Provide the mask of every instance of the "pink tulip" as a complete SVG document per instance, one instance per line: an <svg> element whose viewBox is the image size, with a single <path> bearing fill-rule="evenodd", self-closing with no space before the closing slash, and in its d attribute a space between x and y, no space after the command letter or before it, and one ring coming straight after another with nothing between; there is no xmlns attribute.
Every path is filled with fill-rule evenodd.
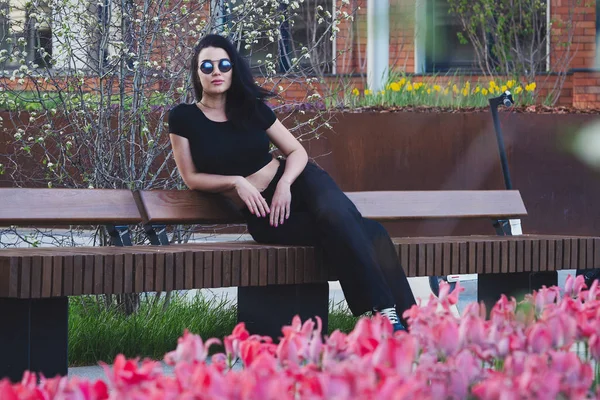
<svg viewBox="0 0 600 400"><path fill-rule="evenodd" d="M388 337L392 336L393 329L388 320L378 314L373 317L360 319L357 323L353 331L347 336L349 349L353 353L361 357L372 353L376 348L384 335Z"/></svg>
<svg viewBox="0 0 600 400"><path fill-rule="evenodd" d="M464 380L469 384L475 383L484 373L481 368L481 361L471 352L467 350L463 350L456 356L455 361L455 371L464 377Z"/></svg>
<svg viewBox="0 0 600 400"><path fill-rule="evenodd" d="M157 362L148 360L144 360L141 366L138 366L138 359L128 360L121 354L116 357L111 371L110 367L104 363L100 363L104 370L106 376L113 387L120 388L138 385L147 382L151 382L155 379L160 376L160 364Z"/></svg>
<svg viewBox="0 0 600 400"><path fill-rule="evenodd" d="M508 323L514 319L514 315L516 308L516 300L512 297L510 301L505 295L501 295L501 297L492 308L490 312L490 321L495 324L504 323Z"/></svg>
<svg viewBox="0 0 600 400"><path fill-rule="evenodd" d="M540 323L533 326L529 331L527 335L527 340L528 348L532 353L542 354L548 351L552 346L552 334L548 327Z"/></svg>
<svg viewBox="0 0 600 400"><path fill-rule="evenodd" d="M507 324L500 325L492 324L488 331L488 338L491 354L497 358L503 359L512 352L525 349L526 343L526 337L522 330Z"/></svg>
<svg viewBox="0 0 600 400"><path fill-rule="evenodd" d="M578 297L582 290L586 287L585 282L583 275L578 275L575 279L569 274L567 277L565 284L565 295L574 298Z"/></svg>
<svg viewBox="0 0 600 400"><path fill-rule="evenodd" d="M232 334L225 337L224 340L224 345L226 353L230 361L235 359L240 356L240 343L243 341L248 339L250 335L249 334L245 327L245 323L240 321L236 326L232 332Z"/></svg>
<svg viewBox="0 0 600 400"><path fill-rule="evenodd" d="M371 360L374 366L378 368L388 368L395 374L402 376L408 376L412 371L413 365L418 352L418 346L416 338L404 333L401 337L384 339L379 345L375 351Z"/></svg>
<svg viewBox="0 0 600 400"><path fill-rule="evenodd" d="M186 362L190 363L197 362L204 362L208 356L210 347L215 344L219 344L222 342L215 338L211 338L204 343L200 336L192 334L186 329L183 336L178 339L178 344L176 350L170 352L165 355L165 362L170 365L174 365L179 362Z"/></svg>
<svg viewBox="0 0 600 400"><path fill-rule="evenodd" d="M436 344L437 350L445 357L453 355L459 349L459 331L457 323L447 318L442 318L437 324L433 332L433 338Z"/></svg>
<svg viewBox="0 0 600 400"><path fill-rule="evenodd" d="M546 319L546 323L552 335L552 346L557 349L565 348L568 349L574 344L577 332L577 323L575 318L571 315L566 314L557 310L554 314Z"/></svg>
<svg viewBox="0 0 600 400"><path fill-rule="evenodd" d="M459 294L465 290L460 284L460 281L457 281L455 288L450 294L450 286L451 285L444 281L440 283L439 294L438 298L441 304L447 303L446 302L450 305L454 305L458 303Z"/></svg>
<svg viewBox="0 0 600 400"><path fill-rule="evenodd" d="M536 311L539 315L543 310L544 308L554 303L558 300L560 300L560 290L556 287L546 288L548 287L544 286L537 291L534 291L533 298L535 306Z"/></svg>
<svg viewBox="0 0 600 400"><path fill-rule="evenodd" d="M596 280L594 280L591 286L588 291L582 291L581 293L584 297L585 302L586 301L592 301L597 300L599 295L600 295L600 289L599 282L596 278Z"/></svg>
<svg viewBox="0 0 600 400"><path fill-rule="evenodd" d="M462 348L472 345L481 348L485 346L486 330L485 322L481 318L468 315L463 317L460 323L458 331L458 338L459 346Z"/></svg>
<svg viewBox="0 0 600 400"><path fill-rule="evenodd" d="M511 376L519 376L525 372L527 358L532 355L524 351L516 351L509 355L506 359L504 365L504 371Z"/></svg>
<svg viewBox="0 0 600 400"><path fill-rule="evenodd" d="M590 353L592 357L596 362L600 362L600 335L596 333L595 333L590 336L589 343L589 345Z"/></svg>
<svg viewBox="0 0 600 400"><path fill-rule="evenodd" d="M302 343L293 337L288 337L282 339L278 345L276 355L283 367L293 364L297 365L300 364L301 359L300 355Z"/></svg>
<svg viewBox="0 0 600 400"><path fill-rule="evenodd" d="M241 342L240 347L240 357L245 367L250 367L260 352L261 343L257 341L248 341Z"/></svg>
<svg viewBox="0 0 600 400"><path fill-rule="evenodd" d="M586 398L587 393L593 382L593 372L590 363L583 363L575 353L568 351L562 351L560 352L552 352L550 369L560 376L560 384L561 392L566 394L569 399L582 398Z"/></svg>
<svg viewBox="0 0 600 400"><path fill-rule="evenodd" d="M329 368L346 359L352 355L348 347L347 336L338 330L335 330L327 339L323 345L322 350L322 364L323 368Z"/></svg>
<svg viewBox="0 0 600 400"><path fill-rule="evenodd" d="M58 399L67 400L104 400L109 398L108 388L104 382L99 380L94 382L74 377L70 379L66 377L56 377L51 379L41 378L38 385L36 375L29 372L26 372L22 381L13 386L7 379L0 381L0 399L5 400L17 400L21 399L34 400Z"/></svg>

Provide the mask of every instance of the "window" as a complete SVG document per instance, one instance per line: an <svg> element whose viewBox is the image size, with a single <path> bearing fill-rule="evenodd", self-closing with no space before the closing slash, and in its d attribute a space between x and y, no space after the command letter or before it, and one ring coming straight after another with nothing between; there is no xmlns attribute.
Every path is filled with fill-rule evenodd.
<svg viewBox="0 0 600 400"><path fill-rule="evenodd" d="M0 26L0 48L15 57L6 60L5 67L18 67L24 52L27 65L34 63L42 67L48 66L52 55L52 35L50 23L51 11L46 3L37 3L33 6L31 2L24 0L12 0L2 3L2 14Z"/></svg>
<svg viewBox="0 0 600 400"><path fill-rule="evenodd" d="M478 69L478 64L475 49L471 43L461 43L458 35L463 31L460 20L449 12L449 6L447 0L427 0L426 22L425 67L425 72L445 72L453 70L468 71L473 71Z"/></svg>
<svg viewBox="0 0 600 400"><path fill-rule="evenodd" d="M333 0L305 0L296 14L293 18L293 24L283 24L282 29L282 43L281 54L283 61L283 66L286 70L292 67L294 58L299 60L298 67L305 72L332 73L333 48L330 29L333 4ZM309 48L309 58L303 56L303 48Z"/></svg>
<svg viewBox="0 0 600 400"><path fill-rule="evenodd" d="M276 10L270 10L280 16L279 23L272 25L273 35L266 32L260 18L256 14L254 6L240 7L234 10L234 6L239 3L229 0L223 11L228 26L237 42L241 54L247 58L251 67L265 72L264 62L270 53L271 59L276 60L276 72L301 72L310 74L319 73L331 73L333 62L333 44L331 40L332 33L330 28L333 11L333 0L304 0L298 9L294 9L289 5L281 2ZM253 42L248 43L247 35L242 31L250 29L248 25L260 32ZM243 30L239 28L244 25Z"/></svg>
<svg viewBox="0 0 600 400"><path fill-rule="evenodd" d="M469 39L469 35L464 31L460 16L452 12L447 0L426 0L426 11L424 22L426 28L423 53L425 58L424 67L426 72L481 72L482 64L491 70L496 70L501 73L529 73L528 69L535 69L541 72L547 70L547 43L548 39L547 22L547 5L545 0L520 0L508 3L497 2L492 14L484 20L480 20L474 4L464 12L473 14L464 16L467 25L473 24L479 46L478 51ZM482 57L481 66L477 55ZM502 15L502 20L497 16Z"/></svg>

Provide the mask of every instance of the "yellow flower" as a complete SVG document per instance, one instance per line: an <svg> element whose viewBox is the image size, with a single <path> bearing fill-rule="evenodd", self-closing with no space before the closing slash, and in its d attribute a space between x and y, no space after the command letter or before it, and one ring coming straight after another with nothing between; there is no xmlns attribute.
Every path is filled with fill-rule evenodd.
<svg viewBox="0 0 600 400"><path fill-rule="evenodd" d="M479 86L476 86L475 91L475 93L479 93L481 89L480 88Z"/></svg>
<svg viewBox="0 0 600 400"><path fill-rule="evenodd" d="M408 91L412 91L413 89L413 87L409 81L406 86L406 90Z"/></svg>
<svg viewBox="0 0 600 400"><path fill-rule="evenodd" d="M402 86L406 83L406 79L404 77L399 81L399 85Z"/></svg>
<svg viewBox="0 0 600 400"><path fill-rule="evenodd" d="M526 84L525 90L529 92L531 92L535 90L536 88L536 83L534 82L532 83L531 83L527 85Z"/></svg>
<svg viewBox="0 0 600 400"><path fill-rule="evenodd" d="M503 93L504 92L508 90L508 86L507 85L503 85L501 89Z"/></svg>
<svg viewBox="0 0 600 400"><path fill-rule="evenodd" d="M463 88L462 90L462 94L465 98L468 94L468 92L467 88Z"/></svg>
<svg viewBox="0 0 600 400"><path fill-rule="evenodd" d="M423 83L422 82L418 82L413 85L413 86L415 90L416 90L420 89L423 85Z"/></svg>
<svg viewBox="0 0 600 400"><path fill-rule="evenodd" d="M427 94L431 94L431 89L427 89Z"/></svg>
<svg viewBox="0 0 600 400"><path fill-rule="evenodd" d="M352 92L353 95L358 96L359 96L360 93L358 89L356 88L354 88Z"/></svg>
<svg viewBox="0 0 600 400"><path fill-rule="evenodd" d="M493 80L492 79L489 83L489 87L492 88L494 88L496 85L495 81Z"/></svg>
<svg viewBox="0 0 600 400"><path fill-rule="evenodd" d="M372 93L372 91L368 89L367 89L365 90L364 91L364 95L371 95Z"/></svg>
<svg viewBox="0 0 600 400"><path fill-rule="evenodd" d="M441 88L440 86L436 84L436 85L433 86L434 91L439 92L440 92Z"/></svg>
<svg viewBox="0 0 600 400"><path fill-rule="evenodd" d="M391 90L395 92L399 91L400 89L400 85L398 83L394 82L389 85Z"/></svg>
<svg viewBox="0 0 600 400"><path fill-rule="evenodd" d="M515 90L515 94L520 94L522 91L523 90L521 86L518 86Z"/></svg>
<svg viewBox="0 0 600 400"><path fill-rule="evenodd" d="M384 95L385 94L385 90L381 90L379 93L380 95Z"/></svg>
<svg viewBox="0 0 600 400"><path fill-rule="evenodd" d="M484 87L481 91L482 95L486 96L488 94L488 90L485 88Z"/></svg>
<svg viewBox="0 0 600 400"><path fill-rule="evenodd" d="M507 88L511 88L516 84L515 80L508 80L506 84Z"/></svg>
<svg viewBox="0 0 600 400"><path fill-rule="evenodd" d="M452 89L454 93L458 93L458 89L456 84L455 83L452 87Z"/></svg>

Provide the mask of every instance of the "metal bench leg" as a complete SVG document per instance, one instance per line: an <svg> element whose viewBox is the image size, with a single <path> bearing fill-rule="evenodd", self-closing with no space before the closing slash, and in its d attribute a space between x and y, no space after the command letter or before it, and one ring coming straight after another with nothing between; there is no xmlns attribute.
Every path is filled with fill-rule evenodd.
<svg viewBox="0 0 600 400"><path fill-rule="evenodd" d="M3 321L0 325L0 379L7 377L15 382L21 380L25 370L42 374L47 377L63 376L68 374L68 297L40 299L14 299L0 298L0 317Z"/></svg>
<svg viewBox="0 0 600 400"><path fill-rule="evenodd" d="M489 316L490 311L503 293L509 300L512 295L518 301L523 300L524 295L540 288L544 285L548 287L557 285L557 271L550 271L548 272L525 272L511 273L489 274L479 274L477 286L478 294L478 302L483 301L486 307L487 315Z"/></svg>
<svg viewBox="0 0 600 400"><path fill-rule="evenodd" d="M290 324L295 314L299 315L303 322L316 316L321 318L323 325L322 333L327 335L328 323L329 289L328 283L321 283L265 286L238 287L238 322L244 322L249 333L272 337L275 343L282 336L281 327Z"/></svg>

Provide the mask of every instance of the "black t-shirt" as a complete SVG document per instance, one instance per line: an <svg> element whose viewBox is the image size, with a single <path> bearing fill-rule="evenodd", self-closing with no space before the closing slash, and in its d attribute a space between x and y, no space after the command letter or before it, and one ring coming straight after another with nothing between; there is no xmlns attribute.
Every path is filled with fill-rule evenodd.
<svg viewBox="0 0 600 400"><path fill-rule="evenodd" d="M266 130L276 121L276 116L269 106L262 101L258 101L256 112L249 127L244 129L236 128L230 121L218 122L210 120L196 104L181 103L170 110L168 118L169 132L187 138L189 141L192 158L198 172L222 175L238 175L246 177L261 169L273 159L269 151L270 143Z"/></svg>

